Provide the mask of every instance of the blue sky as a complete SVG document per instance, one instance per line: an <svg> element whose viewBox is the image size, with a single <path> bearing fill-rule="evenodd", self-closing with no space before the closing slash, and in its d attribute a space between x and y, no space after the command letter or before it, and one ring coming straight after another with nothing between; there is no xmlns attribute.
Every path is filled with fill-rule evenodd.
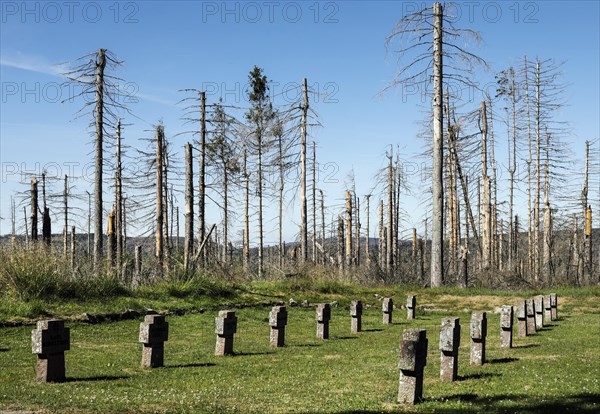
<svg viewBox="0 0 600 414"><path fill-rule="evenodd" d="M187 129L181 120L183 106L175 104L185 96L177 90L188 88L206 88L213 103L222 94L227 104L246 106L243 91L248 72L257 64L273 82L272 93L281 95L284 85L298 85L305 76L322 101L313 103L324 127L313 130L323 177L318 187L324 189L329 216L339 212L347 175L354 170L358 195L370 193L376 171L384 165L387 145L398 145L409 170L426 160L416 157L425 147L417 136L423 108L430 104L416 96L403 96L401 88L379 95L393 78L398 65L394 52L386 49L385 39L404 12L430 3L382 1L340 1L206 2L178 1L40 2L2 1L0 28L0 72L2 87L0 114L0 154L2 165L0 234L10 233L10 197L15 190L25 190L20 172L42 168L80 177L74 184L79 194L92 187L83 177L91 160L87 120L74 118L82 103L59 103L71 93L61 85L61 64L104 47L126 62L117 74L127 82L126 87L140 102L129 105L136 117L126 117L125 139L133 146L161 119L176 148L181 148L189 138L174 135ZM568 138L576 160L581 158L584 141L599 138L599 28L600 14L598 1L496 2L457 2L457 26L478 30L484 41L472 50L487 60L490 70L476 74L479 85L493 82L494 73L516 63L523 55L564 61L564 80L570 84L561 117L570 123L571 131ZM406 212L404 227L421 226L427 185L414 178L412 194L403 195L402 207ZM287 211L286 239L294 238L299 220L299 207L291 205ZM276 242L275 220L264 240ZM209 221L219 222L219 211L210 207ZM481 96L476 96L467 105L476 108ZM497 151L505 153L500 142Z"/></svg>

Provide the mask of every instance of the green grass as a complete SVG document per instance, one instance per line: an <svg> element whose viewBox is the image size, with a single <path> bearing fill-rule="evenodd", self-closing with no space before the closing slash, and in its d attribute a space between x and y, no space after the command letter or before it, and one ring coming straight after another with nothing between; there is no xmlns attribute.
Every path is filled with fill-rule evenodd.
<svg viewBox="0 0 600 414"><path fill-rule="evenodd" d="M35 356L31 354L30 327L0 328L0 410L29 410L54 413L158 413L239 412L250 413L327 412L346 413L357 412L490 413L529 413L566 412L595 413L600 410L600 305L597 289L573 292L562 290L560 318L534 336L515 340L515 349L499 349L499 315L488 314L488 364L481 367L469 367L468 330L469 313L462 312L463 308L491 310L497 303L508 303L531 292L466 291L450 289L435 290L341 287L318 287L290 292L287 284L263 282L238 291L233 298L241 303L251 297L270 300L292 296L299 302L309 297L339 299L341 306L333 309L330 341L315 340L314 308L290 308L285 349L271 349L268 345L268 306L237 309L238 327L234 348L237 355L233 357L214 357L214 311L169 318L170 336L165 352L166 367L152 370L140 368L141 346L137 341L140 320L94 325L70 323L72 345L66 356L68 382L59 384L36 384L34 380ZM429 341L428 360L425 372L424 402L415 408L395 404L398 383L397 352L402 330L410 327L426 328ZM404 312L396 311L394 326L382 326L379 307L365 309L362 334L351 334L347 303L357 295L373 305L379 305L373 294L396 294L396 303L401 304L406 292L416 293L420 304L432 305L436 309L453 308L452 312L418 310L416 321L406 321ZM445 384L439 381L438 331L441 318L450 315L461 317L462 336L459 360L460 381Z"/></svg>

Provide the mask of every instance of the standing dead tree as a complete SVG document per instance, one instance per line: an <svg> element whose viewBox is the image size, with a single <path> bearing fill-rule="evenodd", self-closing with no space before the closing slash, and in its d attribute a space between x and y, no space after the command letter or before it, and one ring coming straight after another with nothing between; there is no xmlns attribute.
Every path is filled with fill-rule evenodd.
<svg viewBox="0 0 600 414"><path fill-rule="evenodd" d="M123 79L113 76L114 71L123 64L116 56L106 49L99 49L98 51L84 56L76 60L68 71L64 74L72 85L79 90L77 96L69 98L70 101L81 96L85 103L75 116L79 117L90 115L94 116L92 122L95 151L94 213L94 254L93 259L95 272L99 271L103 256L103 209L104 157L105 137L107 133L107 129L116 125L119 112L129 112L124 103L128 97L123 94L118 84Z"/></svg>
<svg viewBox="0 0 600 414"><path fill-rule="evenodd" d="M455 80L464 84L473 85L473 83L465 74L471 73L474 65L485 63L482 59L467 50L456 41L467 38L478 39L477 34L470 29L457 29L444 11L441 3L437 2L432 6L402 17L386 40L388 45L398 41L399 47L396 51L401 61L401 67L389 88L399 85L408 86L420 85L424 87L428 82L433 81L432 104L433 109L432 182L432 239L431 262L431 287L441 286L443 282L443 230L444 226L443 159L443 82L450 80ZM433 39L433 45L428 39Z"/></svg>

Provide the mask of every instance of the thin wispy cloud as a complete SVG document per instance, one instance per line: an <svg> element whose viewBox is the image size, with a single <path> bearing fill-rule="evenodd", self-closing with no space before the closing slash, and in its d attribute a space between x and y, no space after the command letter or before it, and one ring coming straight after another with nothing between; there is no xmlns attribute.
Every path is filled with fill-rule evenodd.
<svg viewBox="0 0 600 414"><path fill-rule="evenodd" d="M0 66L8 67L53 76L63 76L61 75L69 69L66 63L61 63L57 64L53 63L42 57L38 56L25 55L20 53L14 56L0 56Z"/></svg>

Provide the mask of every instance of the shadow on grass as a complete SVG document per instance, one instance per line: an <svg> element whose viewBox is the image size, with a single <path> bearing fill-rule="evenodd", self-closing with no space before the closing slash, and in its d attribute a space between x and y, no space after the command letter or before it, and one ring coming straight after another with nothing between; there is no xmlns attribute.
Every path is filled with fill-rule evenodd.
<svg viewBox="0 0 600 414"><path fill-rule="evenodd" d="M456 414L463 413L472 414L486 412L486 414L505 413L526 413L533 414L560 413L571 412L585 414L597 413L597 406L600 402L600 394L585 394L567 395L556 398L544 398L544 401L540 402L528 395L518 394L513 395L505 394L491 396L481 397L475 394L469 393L456 395L442 399L445 401L462 401L469 402L470 407L454 408L436 408L435 412L443 414ZM498 403L505 403L509 401L513 403L509 405L494 406ZM426 402L435 400L426 400Z"/></svg>
<svg viewBox="0 0 600 414"><path fill-rule="evenodd" d="M63 381L69 383L74 382L91 382L108 381L112 381L126 379L131 378L128 376L94 376L90 377L67 377L65 381Z"/></svg>
<svg viewBox="0 0 600 414"><path fill-rule="evenodd" d="M363 329L362 332L381 332L384 330L382 329L375 328L371 329Z"/></svg>
<svg viewBox="0 0 600 414"><path fill-rule="evenodd" d="M234 356L255 356L266 355L275 354L275 352L273 351L268 351L264 352L234 352Z"/></svg>
<svg viewBox="0 0 600 414"><path fill-rule="evenodd" d="M312 343L314 344L300 344L286 345L286 347L319 347L323 345L319 344L316 344Z"/></svg>
<svg viewBox="0 0 600 414"><path fill-rule="evenodd" d="M498 364L514 362L520 360L517 358L508 357L506 358L492 359L488 361L491 364Z"/></svg>
<svg viewBox="0 0 600 414"><path fill-rule="evenodd" d="M457 381L462 381L478 379L495 377L500 376L502 375L498 373L474 373L476 374L460 375L458 376Z"/></svg>
<svg viewBox="0 0 600 414"><path fill-rule="evenodd" d="M331 339L338 340L347 340L358 339L358 336L336 336Z"/></svg>
<svg viewBox="0 0 600 414"><path fill-rule="evenodd" d="M216 366L216 364L214 363L190 363L188 364L166 365L165 368L185 368L204 367L209 367Z"/></svg>
<svg viewBox="0 0 600 414"><path fill-rule="evenodd" d="M11 349L8 348L0 348L0 352L7 352Z"/></svg>
<svg viewBox="0 0 600 414"><path fill-rule="evenodd" d="M525 349L538 347L541 345L537 344L526 344L522 345L513 345L513 348L520 349Z"/></svg>

